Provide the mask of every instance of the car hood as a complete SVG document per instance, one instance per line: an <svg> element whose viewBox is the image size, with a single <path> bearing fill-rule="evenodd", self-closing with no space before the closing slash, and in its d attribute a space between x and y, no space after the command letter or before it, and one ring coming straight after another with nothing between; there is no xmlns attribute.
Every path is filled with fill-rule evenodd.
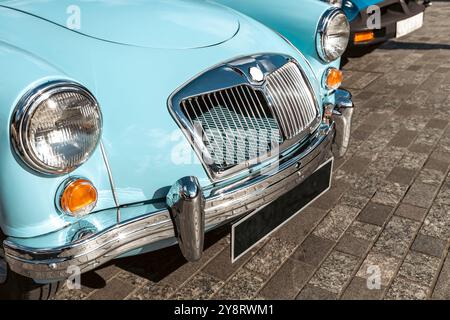
<svg viewBox="0 0 450 320"><path fill-rule="evenodd" d="M149 48L182 49L189 49L213 46L224 42L234 37L239 29L239 20L236 14L230 10L222 6L204 1L162 0L67 0L0 0L0 5L32 15L90 37L120 44Z"/></svg>

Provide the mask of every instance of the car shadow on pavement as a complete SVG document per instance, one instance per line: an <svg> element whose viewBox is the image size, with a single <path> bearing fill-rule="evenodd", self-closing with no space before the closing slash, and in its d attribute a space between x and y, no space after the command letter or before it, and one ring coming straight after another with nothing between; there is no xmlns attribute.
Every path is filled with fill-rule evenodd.
<svg viewBox="0 0 450 320"><path fill-rule="evenodd" d="M136 256L118 259L102 266L100 270L94 271L84 274L81 280L82 286L91 289L101 289L105 287L107 280L101 271L108 268L115 267L134 274L138 276L149 280L155 283L159 282L189 262L184 258L177 244L168 248ZM207 250L225 237L230 234L230 226L224 226L207 233L205 239L204 251Z"/></svg>
<svg viewBox="0 0 450 320"><path fill-rule="evenodd" d="M436 50L441 49L446 50L450 50L450 44L434 43L412 42L404 42L390 41L392 42L388 42L379 48L382 50L395 50L399 49L408 50Z"/></svg>

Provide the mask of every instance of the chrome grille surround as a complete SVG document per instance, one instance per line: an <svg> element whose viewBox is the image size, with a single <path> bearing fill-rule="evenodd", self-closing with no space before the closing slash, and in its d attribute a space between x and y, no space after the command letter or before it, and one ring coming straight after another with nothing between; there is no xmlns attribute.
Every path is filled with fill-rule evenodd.
<svg viewBox="0 0 450 320"><path fill-rule="evenodd" d="M291 57L278 54L264 54L241 58L221 64L195 77L169 97L169 110L190 142L213 182L218 182L244 174L265 161L276 157L280 158L283 152L294 145L304 140L317 129L321 122L322 113L319 108L315 93L304 71L298 62ZM264 74L264 80L253 80L250 70L258 67ZM231 157L226 149L234 151Z"/></svg>

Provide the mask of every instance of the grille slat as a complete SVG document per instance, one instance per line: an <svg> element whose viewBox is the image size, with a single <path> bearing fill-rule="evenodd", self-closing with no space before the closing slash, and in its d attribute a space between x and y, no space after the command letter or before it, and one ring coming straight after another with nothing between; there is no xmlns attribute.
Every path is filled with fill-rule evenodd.
<svg viewBox="0 0 450 320"><path fill-rule="evenodd" d="M286 94L283 94L283 89L282 91L283 85L279 83L279 78L278 74L273 73L273 80L275 84L276 88L276 93L279 98L281 105L279 109L281 109L284 114L288 128L286 128L287 134L290 137L294 136L295 132L294 122L292 118L291 111L287 104L286 99Z"/></svg>
<svg viewBox="0 0 450 320"><path fill-rule="evenodd" d="M200 150L207 151L213 163L210 167L217 173L224 172L245 162L259 159L283 144L286 139L291 139L303 133L312 123L319 114L311 91L302 72L296 64L292 62L288 63L266 76L266 81L261 88L256 88L248 84L238 85L188 98L181 101L180 106L188 121L191 125L200 124L202 131L204 145L200 146Z"/></svg>
<svg viewBox="0 0 450 320"><path fill-rule="evenodd" d="M295 63L291 62L285 65L268 76L268 83L267 88L269 95L274 102L273 108L278 119L286 119L286 114L285 109L287 110L291 121L291 126L287 125L286 121L279 121L287 139L290 139L302 132L314 121L317 116L317 111L313 96L298 66ZM286 103L289 97L294 98L297 103L290 103ZM286 98L280 100L280 95ZM282 84L280 89L280 83Z"/></svg>
<svg viewBox="0 0 450 320"><path fill-rule="evenodd" d="M274 89L276 90L271 90L273 91L271 95L272 99L275 103L271 106L275 109L275 113L277 116L281 126L284 130L286 136L290 135L289 131L289 127L284 109L281 107L283 103L278 94L278 89ZM268 79L268 86L272 87L272 88L276 86L273 82L273 80L272 79Z"/></svg>
<svg viewBox="0 0 450 320"><path fill-rule="evenodd" d="M298 100L296 103L293 99L295 99L294 96L294 81L290 80L291 81L287 80L287 74L280 73L281 81L283 82L283 86L289 89L290 90L286 90L286 96L289 102L289 104L288 108L295 119L296 121L295 130L294 134L296 134L300 133L299 128L299 124L302 128L305 125L302 117L299 113L299 112L298 108L295 108L295 105L298 104Z"/></svg>

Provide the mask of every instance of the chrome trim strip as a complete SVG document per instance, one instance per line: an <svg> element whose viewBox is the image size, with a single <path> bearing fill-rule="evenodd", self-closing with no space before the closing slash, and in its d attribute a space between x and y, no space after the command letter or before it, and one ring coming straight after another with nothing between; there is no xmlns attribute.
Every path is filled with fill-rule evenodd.
<svg viewBox="0 0 450 320"><path fill-rule="evenodd" d="M100 147L103 159L107 170L108 176L109 181L113 197L114 202L117 208L117 213L116 217L117 223L118 225L121 221L121 219L120 204L118 198L114 181L111 168L104 146L103 141L100 142Z"/></svg>
<svg viewBox="0 0 450 320"><path fill-rule="evenodd" d="M115 258L132 250L151 244L155 244L162 240L175 239L175 231L169 211L165 209L158 212L153 212L135 219L117 224L108 229L76 242L56 248L30 248L21 246L15 243L13 238L4 241L5 252L7 261L13 271L36 280L48 281L64 279L68 277L67 270L69 266L78 266L82 272L87 272ZM230 190L215 193L207 199L205 207L206 231L259 208L265 204L273 201L299 184L325 161L331 157L331 145L334 134L334 127L327 127L326 135L317 135L306 150L299 150L293 153L289 159L285 158L278 168L263 175L259 173L251 180L235 186Z"/></svg>

